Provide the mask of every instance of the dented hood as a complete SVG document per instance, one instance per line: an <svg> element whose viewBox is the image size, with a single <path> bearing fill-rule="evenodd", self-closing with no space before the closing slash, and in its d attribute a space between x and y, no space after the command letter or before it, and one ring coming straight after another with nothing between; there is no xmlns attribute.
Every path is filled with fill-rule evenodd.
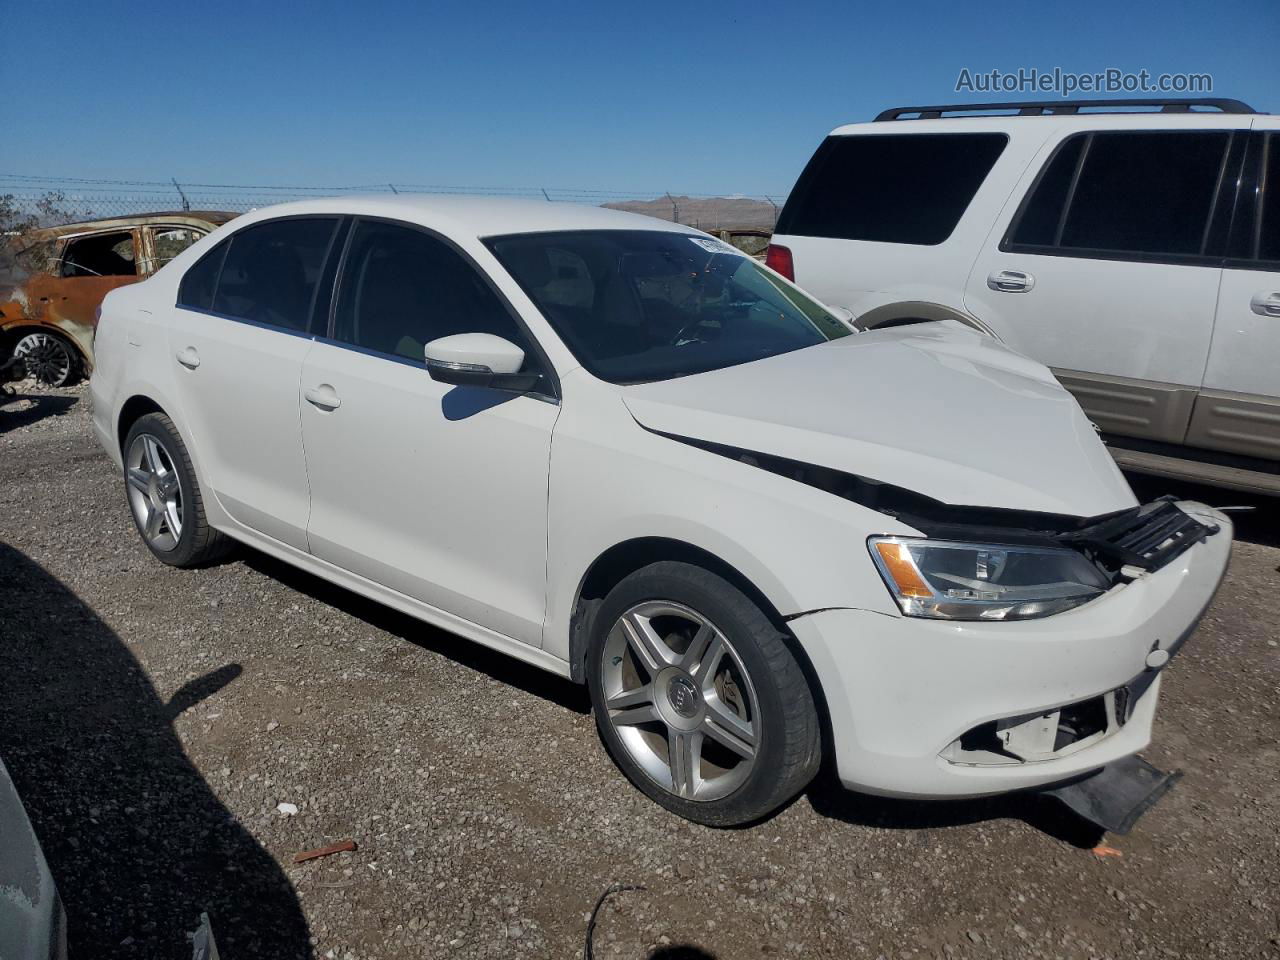
<svg viewBox="0 0 1280 960"><path fill-rule="evenodd" d="M1080 407L1042 365L1020 356L990 338L945 321L853 335L821 345L717 371L624 388L624 401L638 423L653 431L787 458L902 487L946 503L1092 516L1131 507L1137 501Z"/></svg>

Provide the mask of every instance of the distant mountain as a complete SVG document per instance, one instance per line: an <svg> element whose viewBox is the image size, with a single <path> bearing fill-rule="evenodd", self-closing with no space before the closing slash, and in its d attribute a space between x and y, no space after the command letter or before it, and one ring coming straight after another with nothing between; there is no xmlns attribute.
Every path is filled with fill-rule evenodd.
<svg viewBox="0 0 1280 960"><path fill-rule="evenodd" d="M773 229L776 215L774 206L766 201L737 197L694 198L683 196L675 196L669 200L666 196L652 200L631 200L606 203L605 207L639 213L667 220L673 220L673 203L678 212L679 222L705 230L747 228Z"/></svg>

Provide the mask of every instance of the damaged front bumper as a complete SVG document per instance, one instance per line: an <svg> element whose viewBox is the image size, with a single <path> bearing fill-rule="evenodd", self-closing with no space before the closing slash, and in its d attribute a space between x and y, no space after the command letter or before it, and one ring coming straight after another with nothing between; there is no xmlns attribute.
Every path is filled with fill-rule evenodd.
<svg viewBox="0 0 1280 960"><path fill-rule="evenodd" d="M840 779L848 787L870 793L921 798L980 796L1043 786L1074 778L1143 749L1149 743L1163 667L1187 638L1216 591L1229 559L1232 528L1227 516L1198 504L1180 505L1218 530L1155 570L1142 573L1087 605L1044 619L1009 622L940 621L892 616L856 609L825 610L793 619L789 624L815 666L831 721L836 765Z"/></svg>

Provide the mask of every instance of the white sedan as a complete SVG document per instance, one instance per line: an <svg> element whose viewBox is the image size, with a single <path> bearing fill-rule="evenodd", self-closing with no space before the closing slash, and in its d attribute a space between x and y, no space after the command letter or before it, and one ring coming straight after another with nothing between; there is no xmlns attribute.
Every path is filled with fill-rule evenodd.
<svg viewBox="0 0 1280 960"><path fill-rule="evenodd" d="M684 226L597 208L524 201L396 196L318 200L261 209L215 231L143 283L113 292L104 303L92 386L95 432L123 470L124 490L143 540L160 561L183 567L211 562L236 540L459 635L588 685L600 734L623 773L658 803L693 821L724 826L762 818L801 791L826 759L849 788L912 798L978 795L1062 783L1132 754L1148 744L1163 669L1211 599L1229 558L1231 523L1205 505L1160 501L1140 507L1079 407L1043 367L950 320L864 333L740 251Z"/></svg>

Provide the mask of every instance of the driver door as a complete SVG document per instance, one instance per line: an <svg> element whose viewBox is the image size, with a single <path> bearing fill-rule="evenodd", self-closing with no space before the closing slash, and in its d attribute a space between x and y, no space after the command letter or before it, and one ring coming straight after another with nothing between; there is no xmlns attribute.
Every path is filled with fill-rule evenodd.
<svg viewBox="0 0 1280 960"><path fill-rule="evenodd" d="M450 334L480 332L502 336L526 350L526 370L537 369L532 346L511 311L474 264L443 238L417 227L384 221L356 220L343 262L330 337L316 342L305 360L301 381L301 420L311 498L308 538L312 554L388 588L522 642L541 646L545 603L548 477L551 436L560 409L554 399L437 383L426 373L423 348L428 341Z"/></svg>

